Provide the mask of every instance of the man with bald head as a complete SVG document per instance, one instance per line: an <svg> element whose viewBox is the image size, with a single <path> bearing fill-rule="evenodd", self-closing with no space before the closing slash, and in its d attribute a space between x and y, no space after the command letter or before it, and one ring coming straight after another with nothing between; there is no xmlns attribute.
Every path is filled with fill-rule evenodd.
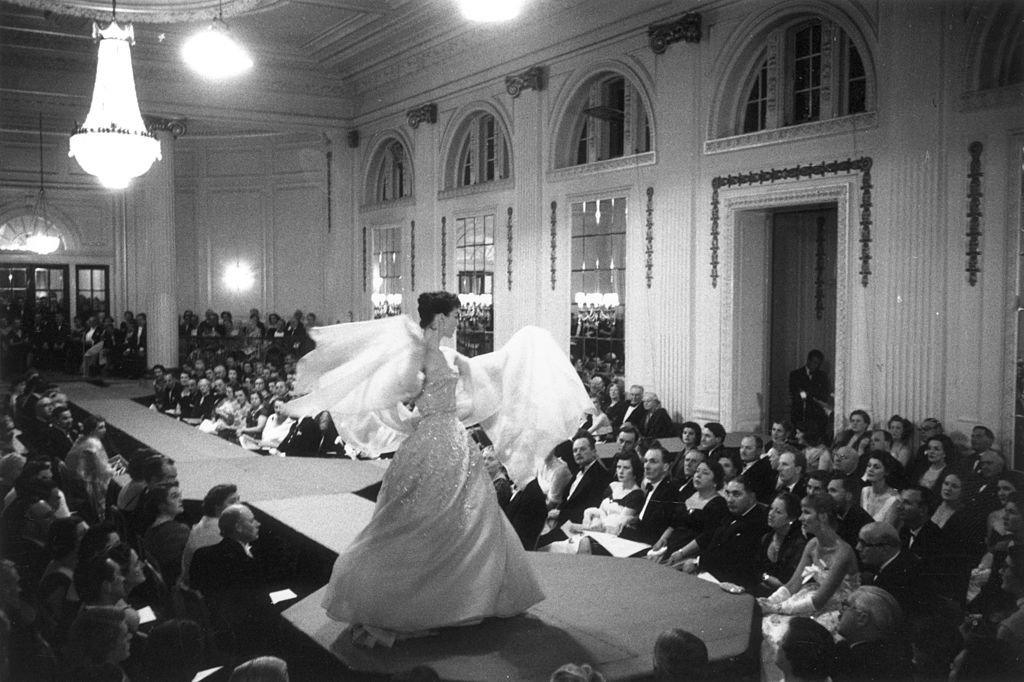
<svg viewBox="0 0 1024 682"><path fill-rule="evenodd" d="M645 391L643 386L634 384L628 390L628 403L623 418L623 423L629 422L640 431L645 420L646 412L643 403L643 399Z"/></svg>
<svg viewBox="0 0 1024 682"><path fill-rule="evenodd" d="M243 504L231 504L221 512L218 524L222 538L218 544L197 549L193 556L189 572L189 585L201 592L214 618L228 626L231 636L219 644L238 654L269 653L276 644L278 619L271 606L268 583L258 550L253 547L259 536L260 524L249 507Z"/></svg>
<svg viewBox="0 0 1024 682"><path fill-rule="evenodd" d="M591 507L598 507L603 499L605 491L611 481L611 476L598 459L594 437L588 433L582 432L572 441L572 456L578 470L560 504L548 513L548 527L553 529L545 534L538 540L538 547L544 547L555 541L565 540L565 535L559 528L567 521L582 523L584 510Z"/></svg>
<svg viewBox="0 0 1024 682"><path fill-rule="evenodd" d="M926 601L926 595L922 592L921 561L916 555L902 547L900 536L894 527L887 523L872 522L865 525L860 531L856 547L862 564L868 570L862 577L862 585L875 585L885 590L895 598L906 616L920 614Z"/></svg>
<svg viewBox="0 0 1024 682"><path fill-rule="evenodd" d="M651 392L646 392L643 397L643 406L646 413L642 426L638 427L644 438L651 439L678 437L675 427L668 412L662 407L658 394Z"/></svg>

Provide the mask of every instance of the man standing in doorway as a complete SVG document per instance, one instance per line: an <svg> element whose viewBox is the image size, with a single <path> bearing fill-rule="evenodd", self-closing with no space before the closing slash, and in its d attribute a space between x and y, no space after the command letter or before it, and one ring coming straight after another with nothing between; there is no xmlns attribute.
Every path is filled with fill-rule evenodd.
<svg viewBox="0 0 1024 682"><path fill-rule="evenodd" d="M813 349L808 354L805 366L792 371L789 376L789 390L791 402L791 422L796 425L811 423L821 426L826 424L833 408L830 384L827 374L821 369L825 355L819 350Z"/></svg>

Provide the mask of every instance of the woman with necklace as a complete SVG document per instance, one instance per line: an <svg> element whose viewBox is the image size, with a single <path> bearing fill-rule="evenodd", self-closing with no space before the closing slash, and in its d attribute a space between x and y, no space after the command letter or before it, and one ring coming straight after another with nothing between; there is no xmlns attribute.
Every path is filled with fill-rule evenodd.
<svg viewBox="0 0 1024 682"><path fill-rule="evenodd" d="M799 498L791 493L784 492L776 495L769 508L768 524L771 529L763 538L761 558L763 569L762 582L760 592L762 596L770 595L788 581L795 571L807 542L799 519L801 511L801 503Z"/></svg>
<svg viewBox="0 0 1024 682"><path fill-rule="evenodd" d="M885 522L897 526L897 510L899 497L895 489L888 484L888 476L892 469L893 460L888 454L880 451L874 451L870 455L864 477L867 483L861 492L861 506L877 522Z"/></svg>

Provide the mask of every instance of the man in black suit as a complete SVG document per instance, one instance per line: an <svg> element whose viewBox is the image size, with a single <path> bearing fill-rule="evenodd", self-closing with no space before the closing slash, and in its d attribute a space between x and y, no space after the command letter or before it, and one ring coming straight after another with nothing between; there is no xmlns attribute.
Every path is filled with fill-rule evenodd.
<svg viewBox="0 0 1024 682"><path fill-rule="evenodd" d="M668 412L661 405L659 397L654 392L646 392L643 398L643 405L646 412L643 422L639 427L641 434L648 439L678 437L675 427Z"/></svg>
<svg viewBox="0 0 1024 682"><path fill-rule="evenodd" d="M661 446L655 445L648 448L644 455L644 478L642 487L645 492L645 499L635 523L622 529L620 536L627 539L653 545L667 529L672 520L677 499L675 482L668 475L669 467L668 454Z"/></svg>
<svg viewBox="0 0 1024 682"><path fill-rule="evenodd" d="M843 639L837 646L836 664L832 676L836 682L874 680L897 680L912 678L912 672L906 652L911 648L900 634L901 610L896 599L883 589L876 586L862 586L853 592L843 603L837 630Z"/></svg>
<svg viewBox="0 0 1024 682"><path fill-rule="evenodd" d="M546 497L535 477L521 490L516 490L504 510L525 549L532 550L536 547L538 537L543 529L547 514Z"/></svg>
<svg viewBox="0 0 1024 682"><path fill-rule="evenodd" d="M760 565L759 557L761 539L768 530L767 519L767 508L757 502L755 494L745 479L741 476L727 483L725 488L727 504L732 517L731 522L724 523L713 531L704 533L669 557L669 564L678 569L690 572L707 572L722 582L731 582L750 591L760 583ZM699 557L699 569L692 559Z"/></svg>
<svg viewBox="0 0 1024 682"><path fill-rule="evenodd" d="M644 391L644 387L639 385L632 385L628 391L629 403L623 417L623 423L630 423L641 432L645 420L646 412L643 403Z"/></svg>
<svg viewBox="0 0 1024 682"><path fill-rule="evenodd" d="M920 579L921 561L917 556L901 547L899 535L894 527L886 523L870 522L860 530L856 547L863 565L867 570L860 581L864 585L873 585L884 589L896 599L903 611L904 616L918 615L922 613L928 598Z"/></svg>
<svg viewBox="0 0 1024 682"><path fill-rule="evenodd" d="M799 451L786 450L780 454L778 462L778 471L775 493L789 492L801 499L806 495L806 485L804 481L804 473L806 469L806 457Z"/></svg>
<svg viewBox="0 0 1024 682"><path fill-rule="evenodd" d="M815 349L808 353L805 366L792 371L789 376L789 389L791 404L791 422L795 424L812 423L822 426L826 423L831 410L832 398L828 376L820 369L825 357L822 352Z"/></svg>
<svg viewBox="0 0 1024 682"><path fill-rule="evenodd" d="M723 447L724 441L726 437L726 430L722 424L714 422L710 422L705 425L702 431L701 441L698 447L706 455L706 459L710 461L717 460Z"/></svg>
<svg viewBox="0 0 1024 682"><path fill-rule="evenodd" d="M827 492L835 499L838 522L837 527L837 534L852 547L856 546L861 528L867 524L873 522L873 518L859 505L859 499L860 485L850 489L847 477L839 472L834 472L828 483Z"/></svg>
<svg viewBox="0 0 1024 682"><path fill-rule="evenodd" d="M769 504L774 495L774 487L776 479L776 471L772 468L770 459L764 451L763 439L756 435L749 435L742 438L739 451L743 466L741 473L753 490L758 501L763 504Z"/></svg>
<svg viewBox="0 0 1024 682"><path fill-rule="evenodd" d="M927 488L915 485L907 488L900 492L900 498L897 504L897 515L900 521L899 534L902 548L914 554L927 565L932 564L943 551L943 532L930 518L932 492Z"/></svg>
<svg viewBox="0 0 1024 682"><path fill-rule="evenodd" d="M586 433L579 433L572 444L573 459L578 468L562 503L548 513L548 520L553 524L554 529L542 536L538 542L538 547L544 547L552 542L566 539L560 528L566 521L582 523L585 509L599 506L604 497L606 489L611 481L611 475L598 460L593 436Z"/></svg>
<svg viewBox="0 0 1024 682"><path fill-rule="evenodd" d="M189 584L202 593L221 638L221 644L238 654L271 653L277 643L277 617L271 605L268 586L257 550L254 554L253 544L258 539L260 524L246 505L236 504L226 507L217 523L223 538L219 544L198 549L193 556L189 572Z"/></svg>

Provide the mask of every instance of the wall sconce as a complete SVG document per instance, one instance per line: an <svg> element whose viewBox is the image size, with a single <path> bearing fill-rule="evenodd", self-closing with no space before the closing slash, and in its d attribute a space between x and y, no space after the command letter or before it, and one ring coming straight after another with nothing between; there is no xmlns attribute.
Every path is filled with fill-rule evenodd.
<svg viewBox="0 0 1024 682"><path fill-rule="evenodd" d="M251 290L255 282L255 274L249 265L241 262L236 262L226 266L222 281L227 289L235 293L243 293Z"/></svg>

